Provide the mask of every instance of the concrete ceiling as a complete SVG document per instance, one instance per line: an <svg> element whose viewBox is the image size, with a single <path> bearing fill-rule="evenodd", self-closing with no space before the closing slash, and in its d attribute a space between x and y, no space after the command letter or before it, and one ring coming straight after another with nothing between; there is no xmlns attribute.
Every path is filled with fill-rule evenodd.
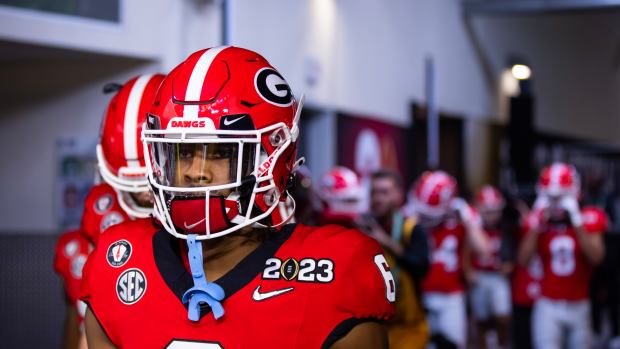
<svg viewBox="0 0 620 349"><path fill-rule="evenodd" d="M113 56L81 51L4 41L0 41L0 111L6 111L12 108L38 101L44 98L49 98L93 81L97 81L150 62L132 58Z"/></svg>
<svg viewBox="0 0 620 349"><path fill-rule="evenodd" d="M509 15L529 13L573 12L598 11L620 11L620 0L463 0L463 9L466 15Z"/></svg>

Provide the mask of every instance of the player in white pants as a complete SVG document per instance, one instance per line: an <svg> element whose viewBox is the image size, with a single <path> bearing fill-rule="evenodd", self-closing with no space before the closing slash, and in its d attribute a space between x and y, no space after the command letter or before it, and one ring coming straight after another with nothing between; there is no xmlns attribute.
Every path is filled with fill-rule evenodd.
<svg viewBox="0 0 620 349"><path fill-rule="evenodd" d="M427 320L433 333L440 333L448 340L454 344L459 348L464 348L466 344L466 322L465 299L463 291L453 293L425 293L423 299L425 307L427 311Z"/></svg>
<svg viewBox="0 0 620 349"><path fill-rule="evenodd" d="M593 267L602 261L605 251L601 234L608 229L607 217L603 211L595 207L580 209L577 199L579 192L579 177L574 167L566 164L556 163L544 169L541 173L538 185L538 197L533 210L528 219L529 231L522 241L518 257L520 265L526 265L536 252L539 255L544 269L541 285L541 296L534 305L532 328L534 346L538 349L559 349L564 347L563 341L571 349L590 348L590 327L589 286Z"/></svg>
<svg viewBox="0 0 620 349"><path fill-rule="evenodd" d="M503 229L508 229L507 225L502 216L505 205L505 201L502 194L492 186L486 185L477 193L475 202L476 208L482 219L483 229L488 241L489 255L473 255L471 259L471 270L467 273L470 284L470 301L472 312L477 324L477 344L480 349L487 348L487 336L491 330L494 330L497 336L499 346L507 349L509 335L511 307L511 296L509 283L506 276L512 268L512 263L502 260L500 253L504 233Z"/></svg>
<svg viewBox="0 0 620 349"><path fill-rule="evenodd" d="M479 215L464 200L456 196L456 180L443 171L424 172L411 191L410 196L415 214L419 219L420 224L426 227L429 238L431 261L429 270L421 285L424 295L424 303L427 311L431 334L431 346L465 348L466 342L465 285L463 279L463 263L465 246L475 253L488 254L487 240L482 231Z"/></svg>
<svg viewBox="0 0 620 349"><path fill-rule="evenodd" d="M533 336L535 347L540 349L555 348L561 348L563 341L567 343L569 349L591 348L590 315L590 307L589 300L573 301L558 301L542 297L535 304L533 312Z"/></svg>

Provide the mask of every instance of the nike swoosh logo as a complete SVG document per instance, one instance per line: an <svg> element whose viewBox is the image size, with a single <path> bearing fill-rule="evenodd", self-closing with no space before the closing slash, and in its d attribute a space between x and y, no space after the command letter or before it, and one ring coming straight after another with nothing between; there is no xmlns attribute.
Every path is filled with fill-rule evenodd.
<svg viewBox="0 0 620 349"><path fill-rule="evenodd" d="M262 301L294 290L294 288L292 287L282 289L269 292L261 293L260 291L261 285L259 285L254 291L253 295L252 296L253 300L258 301Z"/></svg>
<svg viewBox="0 0 620 349"><path fill-rule="evenodd" d="M207 218L203 219L195 223L188 226L186 222L184 222L184 225L186 229L191 229L195 227L200 224L206 220L206 219Z"/></svg>
<svg viewBox="0 0 620 349"><path fill-rule="evenodd" d="M240 117L233 119L224 119L223 123L224 123L225 126L228 126L234 123L243 118L244 118L244 116L240 116Z"/></svg>

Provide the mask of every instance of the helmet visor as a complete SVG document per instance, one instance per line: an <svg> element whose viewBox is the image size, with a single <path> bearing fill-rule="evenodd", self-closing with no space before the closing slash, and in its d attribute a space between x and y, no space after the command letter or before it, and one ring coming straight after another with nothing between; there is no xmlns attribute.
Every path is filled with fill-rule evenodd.
<svg viewBox="0 0 620 349"><path fill-rule="evenodd" d="M153 174L156 184L164 187L182 189L212 190L212 194L221 195L226 193L216 191L237 187L242 178L249 175L253 170L254 158L254 146L236 142L232 143L180 143L154 142L150 147Z"/></svg>

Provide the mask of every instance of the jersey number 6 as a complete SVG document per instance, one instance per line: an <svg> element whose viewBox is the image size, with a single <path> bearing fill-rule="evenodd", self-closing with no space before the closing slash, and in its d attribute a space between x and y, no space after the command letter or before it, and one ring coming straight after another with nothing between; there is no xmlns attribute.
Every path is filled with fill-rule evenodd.
<svg viewBox="0 0 620 349"><path fill-rule="evenodd" d="M386 296L387 300L391 303L395 302L396 296L396 287L394 278L391 272L388 264L385 258L382 254L378 254L374 257L374 261L378 268L381 273L385 283L386 289Z"/></svg>

